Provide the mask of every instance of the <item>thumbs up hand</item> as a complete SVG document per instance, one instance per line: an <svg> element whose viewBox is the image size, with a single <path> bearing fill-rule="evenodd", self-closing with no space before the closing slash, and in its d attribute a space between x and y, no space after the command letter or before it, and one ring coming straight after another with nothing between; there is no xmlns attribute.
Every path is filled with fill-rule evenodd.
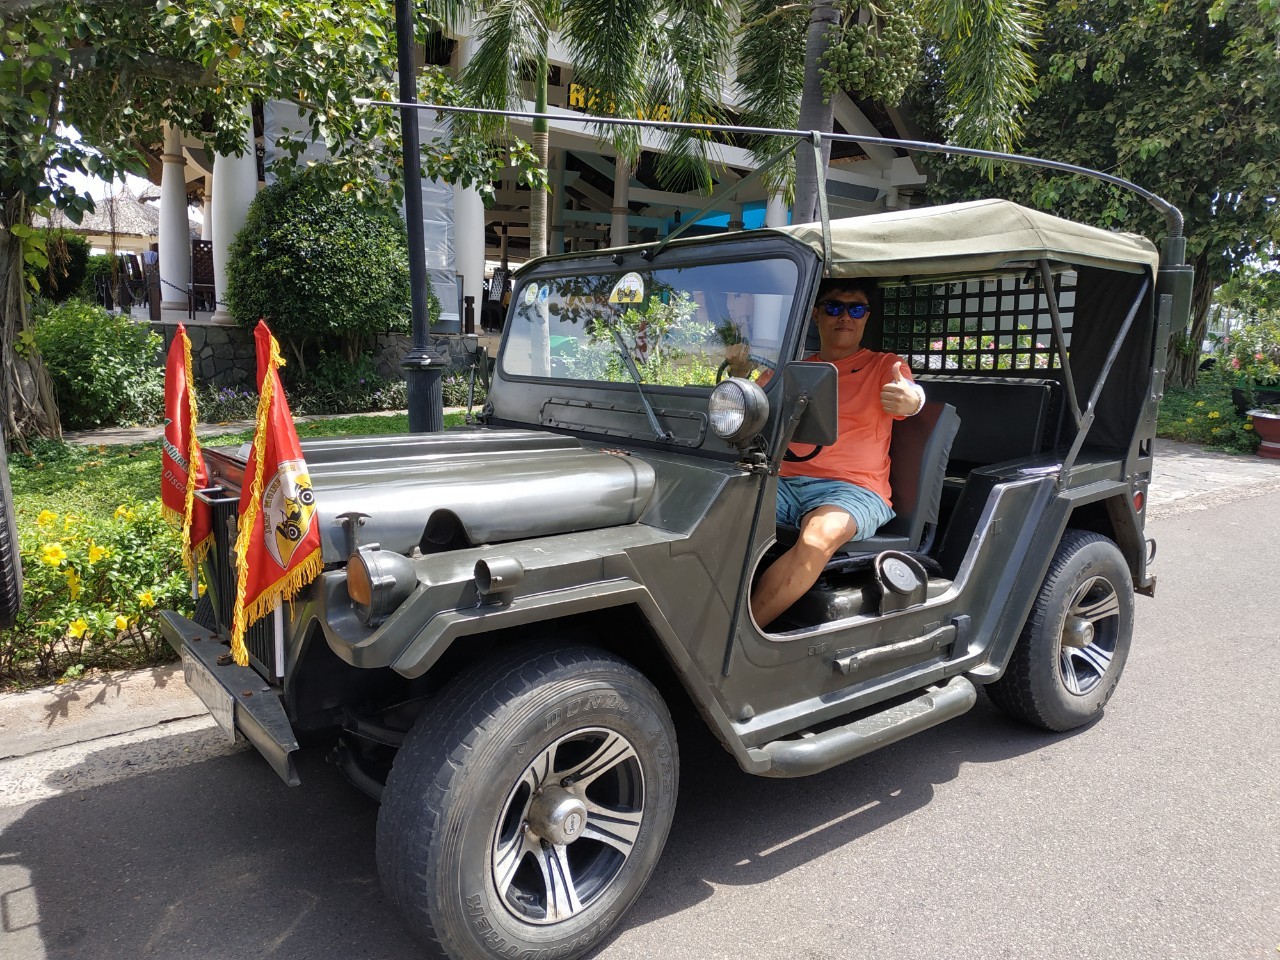
<svg viewBox="0 0 1280 960"><path fill-rule="evenodd" d="M921 389L905 376L903 363L899 361L894 364L893 379L882 387L880 398L884 411L891 416L910 416L917 412L920 405Z"/></svg>

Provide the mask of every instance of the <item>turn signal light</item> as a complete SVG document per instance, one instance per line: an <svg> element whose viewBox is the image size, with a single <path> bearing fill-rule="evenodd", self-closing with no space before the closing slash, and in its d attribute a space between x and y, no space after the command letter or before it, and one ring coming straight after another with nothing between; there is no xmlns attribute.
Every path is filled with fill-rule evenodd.
<svg viewBox="0 0 1280 960"><path fill-rule="evenodd" d="M399 554L381 550L377 543L360 546L349 558L347 568L347 590L357 617L367 626L374 627L382 623L413 591L417 584L417 576L411 560Z"/></svg>

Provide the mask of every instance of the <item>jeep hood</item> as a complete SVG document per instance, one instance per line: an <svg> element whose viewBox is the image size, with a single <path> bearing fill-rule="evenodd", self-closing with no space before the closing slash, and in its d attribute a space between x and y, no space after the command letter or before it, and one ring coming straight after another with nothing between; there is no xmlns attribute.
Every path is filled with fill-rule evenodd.
<svg viewBox="0 0 1280 960"><path fill-rule="evenodd" d="M540 431L470 429L427 434L304 440L302 448L315 494L324 563L344 562L351 550L340 516L352 512L367 515L357 534L360 542L407 555L416 546L424 552L636 523L654 489L654 469L642 459L584 448L577 439Z"/></svg>

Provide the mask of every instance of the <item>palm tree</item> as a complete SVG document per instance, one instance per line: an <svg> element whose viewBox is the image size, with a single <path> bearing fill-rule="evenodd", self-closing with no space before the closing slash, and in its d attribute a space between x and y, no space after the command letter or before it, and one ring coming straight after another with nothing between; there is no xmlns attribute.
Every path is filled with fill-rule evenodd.
<svg viewBox="0 0 1280 960"><path fill-rule="evenodd" d="M1030 55L1039 27L1039 0L885 0L812 0L806 5L787 0L746 0L742 38L738 47L738 78L743 91L745 119L749 124L831 132L833 124L832 94L840 87L892 103L902 97L922 50L942 63L944 114L950 118L952 141L967 146L1001 150L1010 149L1020 129L1019 111L1031 99L1035 68ZM793 220L800 223L816 218L817 170L814 153L801 147L796 154ZM762 157L778 148L776 143L761 143L755 148ZM788 47L799 55L803 36L803 58L785 56ZM785 186L785 174L775 178L774 186ZM824 146L821 163L829 160L829 144Z"/></svg>
<svg viewBox="0 0 1280 960"><path fill-rule="evenodd" d="M500 109L517 107L523 99L523 80L532 82L536 111L545 112L547 102L548 42L557 30L568 46L577 82L589 89L616 116L635 117L640 109L662 103L669 106L676 120L713 112L725 83L737 0L475 0L477 50L461 76L462 86L473 105ZM670 137L664 170L676 176L692 176L708 181L703 140ZM547 199L545 191L534 190L530 210L530 255L536 257L546 253ZM640 139L633 128L601 126L597 131L632 168L639 159ZM532 146L544 170L547 166L549 141L546 121L534 121ZM487 124L480 128L490 136L501 132L504 124Z"/></svg>

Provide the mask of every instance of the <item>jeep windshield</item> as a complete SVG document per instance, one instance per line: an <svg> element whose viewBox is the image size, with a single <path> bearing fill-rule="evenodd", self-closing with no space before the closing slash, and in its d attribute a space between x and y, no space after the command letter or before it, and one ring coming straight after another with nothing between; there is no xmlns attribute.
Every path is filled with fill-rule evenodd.
<svg viewBox="0 0 1280 960"><path fill-rule="evenodd" d="M710 388L728 373L728 358L749 355L755 377L762 369L776 367L797 287L799 268L793 260L779 257L743 261L570 273L525 279L514 291L501 362L504 375L561 380L631 383L633 379L621 351L627 350L643 385Z"/></svg>

